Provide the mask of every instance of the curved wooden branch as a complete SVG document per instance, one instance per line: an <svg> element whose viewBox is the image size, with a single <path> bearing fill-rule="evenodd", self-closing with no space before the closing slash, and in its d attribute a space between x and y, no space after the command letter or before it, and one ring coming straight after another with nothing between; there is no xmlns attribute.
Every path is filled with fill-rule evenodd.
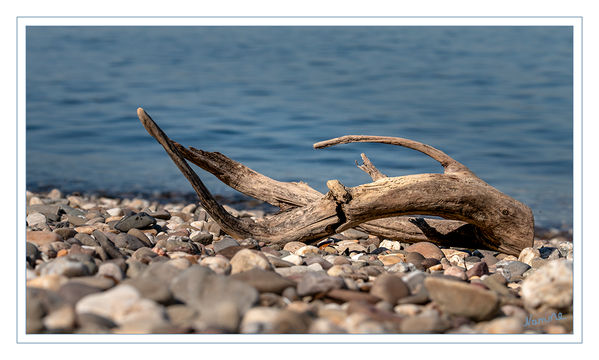
<svg viewBox="0 0 599 360"><path fill-rule="evenodd" d="M431 146L415 141L409 139L393 137L379 136L355 135L348 135L327 140L316 143L312 146L316 149L319 149L335 145L359 142L380 143L396 145L412 149L421 152L437 161L443 166L445 173L466 172L471 173L467 167L453 159L443 152Z"/></svg>
<svg viewBox="0 0 599 360"><path fill-rule="evenodd" d="M471 226L454 223L442 223L455 227L445 233L430 225L433 221L404 219L400 227L404 230L409 223L416 235L416 228L423 235L441 239L458 234L469 234L473 238L467 243L481 247L486 247L516 255L522 248L533 245L533 217L529 208L485 183L469 171L466 167L435 148L408 139L365 136L348 136L314 144L318 148L342 143L371 141L399 145L420 151L439 161L445 169L445 174L424 174L390 178L382 178L372 183L348 189L336 180L328 181L329 193L317 199L317 192L304 184L277 182L238 164L218 153L207 153L194 149L188 150L170 140L140 107L137 114L148 131L163 147L197 192L202 205L224 231L235 237L251 237L268 242L311 241L360 225L364 228L381 227L385 218L403 215L433 215L465 222ZM281 205L294 208L258 221L242 221L231 216L218 204L186 162L184 157L195 159L204 168L237 187L247 190ZM254 185L243 185L244 181L234 179L218 166L227 165L228 169L247 174L252 178L261 180L263 184L275 184L275 191L251 190Z"/></svg>

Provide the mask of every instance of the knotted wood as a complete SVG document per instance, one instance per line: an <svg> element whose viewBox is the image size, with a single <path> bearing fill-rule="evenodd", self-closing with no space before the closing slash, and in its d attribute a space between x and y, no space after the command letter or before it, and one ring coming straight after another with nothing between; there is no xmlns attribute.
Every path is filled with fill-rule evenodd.
<svg viewBox="0 0 599 360"><path fill-rule="evenodd" d="M144 110L139 108L138 117L145 128L163 147L197 193L201 204L226 233L236 238L250 237L270 243L283 243L291 241L311 242L351 228L357 228L370 234L407 242L430 241L439 245L475 248L487 248L516 255L525 247L532 246L534 234L534 219L530 208L484 182L466 167L443 152L428 145L407 139L390 137L353 135L327 140L313 145L316 149L342 144L357 142L374 142L396 145L420 151L439 162L444 169L444 174L422 174L397 177L386 177L362 154L364 164L357 167L368 173L374 181L370 183L348 188L335 179L327 182L328 192L323 194L301 182L280 182L265 176L217 152L206 152L192 147L187 148L169 139ZM279 207L282 211L259 220L239 219L231 215L217 202L198 176L187 164L186 159L212 174L225 184L247 195ZM409 215L429 215L445 219L426 219Z"/></svg>

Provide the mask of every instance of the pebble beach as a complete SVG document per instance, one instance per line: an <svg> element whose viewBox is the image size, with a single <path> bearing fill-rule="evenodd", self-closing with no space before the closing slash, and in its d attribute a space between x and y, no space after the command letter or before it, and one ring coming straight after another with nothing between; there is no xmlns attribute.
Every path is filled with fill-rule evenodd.
<svg viewBox="0 0 599 360"><path fill-rule="evenodd" d="M455 334L556 334L573 333L573 248L571 231L537 230L533 246L523 249L517 257L483 249L443 247L427 242L411 244L379 238L352 229L309 245L303 243L269 244L253 239L234 239L226 234L197 203L189 201L157 201L140 198L124 198L63 193L56 189L46 193L27 192L26 267L26 333L131 334L255 333L336 334L440 333ZM269 215L261 208L239 208L232 205L224 208L239 218L259 218Z"/></svg>

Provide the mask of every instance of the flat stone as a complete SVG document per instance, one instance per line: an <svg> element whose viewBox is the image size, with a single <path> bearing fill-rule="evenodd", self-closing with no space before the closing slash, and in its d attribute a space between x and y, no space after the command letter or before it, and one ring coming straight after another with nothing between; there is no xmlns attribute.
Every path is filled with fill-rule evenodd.
<svg viewBox="0 0 599 360"><path fill-rule="evenodd" d="M116 247L121 248L125 248L134 251L138 249L146 246L147 245L136 237L127 233L119 233L115 238L114 243Z"/></svg>
<svg viewBox="0 0 599 360"><path fill-rule="evenodd" d="M400 263L404 262L405 258L406 257L402 254L390 254L386 255L379 255L378 258L385 266L391 266Z"/></svg>
<svg viewBox="0 0 599 360"><path fill-rule="evenodd" d="M304 263L304 259L299 255L295 254L290 254L280 259L286 262L288 262L294 265L301 265Z"/></svg>
<svg viewBox="0 0 599 360"><path fill-rule="evenodd" d="M230 261L232 269L231 273L234 274L241 272L250 270L253 268L257 268L265 270L275 270L272 266L265 255L259 251L247 249L242 249L236 253Z"/></svg>
<svg viewBox="0 0 599 360"><path fill-rule="evenodd" d="M46 227L47 225L47 221L46 217L42 214L38 212L33 212L28 215L27 214L26 221L28 226L33 228Z"/></svg>
<svg viewBox="0 0 599 360"><path fill-rule="evenodd" d="M315 271L315 270L307 266L293 266L289 267L280 267L275 269L275 272L282 276L286 277L290 277L295 275L300 274L307 272L311 272Z"/></svg>
<svg viewBox="0 0 599 360"><path fill-rule="evenodd" d="M477 287L464 282L448 280L438 277L431 276L424 280L424 284L432 300L439 305L442 311L454 315L463 316L478 320L482 320L487 319L492 316L497 312L499 304L498 297L494 292Z"/></svg>
<svg viewBox="0 0 599 360"><path fill-rule="evenodd" d="M307 245L300 248L295 251L295 254L301 256L305 256L309 254L318 254L319 250L317 247L311 245Z"/></svg>
<svg viewBox="0 0 599 360"><path fill-rule="evenodd" d="M93 261L82 261L78 258L70 255L56 258L50 262L44 264L40 272L42 276L51 274L55 274L68 277L74 277L92 275L97 271L97 267Z"/></svg>
<svg viewBox="0 0 599 360"><path fill-rule="evenodd" d="M90 276L86 276L82 277L70 278L68 284L73 283L82 284L102 290L106 290L113 287L116 283L115 280L104 277Z"/></svg>
<svg viewBox="0 0 599 360"><path fill-rule="evenodd" d="M73 237L78 240L82 245L95 247L100 245L93 237L87 234L79 233L78 233Z"/></svg>
<svg viewBox="0 0 599 360"><path fill-rule="evenodd" d="M168 286L168 284L164 283L160 283L148 278L140 277L134 279L127 279L121 283L134 287L139 293L140 293L141 297L149 299L161 304L167 304L171 302L173 298L173 296Z"/></svg>
<svg viewBox="0 0 599 360"><path fill-rule="evenodd" d="M296 286L296 283L272 271L268 271L258 268L254 268L249 270L231 275L230 279L239 280L253 287L261 293L269 292L270 293L280 294L287 288Z"/></svg>
<svg viewBox="0 0 599 360"><path fill-rule="evenodd" d="M344 283L343 279L334 276L330 276L322 272L307 272L299 279L297 286L297 296L303 296L314 295L320 293L324 293L334 289L338 289L343 287Z"/></svg>
<svg viewBox="0 0 599 360"><path fill-rule="evenodd" d="M365 302L373 304L377 303L381 300L379 297L366 293L358 291L347 290L341 289L333 289L327 293L327 297L345 302L354 301Z"/></svg>
<svg viewBox="0 0 599 360"><path fill-rule="evenodd" d="M189 241L180 240L177 238L170 238L164 242L165 248L168 253L177 252L182 252L190 254L199 254L200 252L197 246L193 243Z"/></svg>
<svg viewBox="0 0 599 360"><path fill-rule="evenodd" d="M133 228L142 229L150 226L156 224L156 219L144 212L139 213L124 217L115 225L115 229L119 230L126 233Z"/></svg>
<svg viewBox="0 0 599 360"><path fill-rule="evenodd" d="M84 283L73 282L69 281L61 286L57 291L58 295L62 298L69 303L73 305L77 303L80 299L88 295L100 292L104 289L97 287L91 286Z"/></svg>
<svg viewBox="0 0 599 360"><path fill-rule="evenodd" d="M81 299L76 305L75 309L78 314L90 313L105 317L113 321L120 326L127 326L128 323L134 323L139 324L140 320L144 325L140 332L151 332L152 328L156 326L160 326L166 324L166 314L163 307L151 300L141 297L140 293L133 287L129 285L118 285L117 287L101 293L88 295Z"/></svg>
<svg viewBox="0 0 599 360"><path fill-rule="evenodd" d="M403 320L400 327L402 333L415 333L420 334L439 333L443 332L449 328L450 324L446 321L441 318L435 313L431 312L425 314L420 314L415 316L411 316Z"/></svg>
<svg viewBox="0 0 599 360"><path fill-rule="evenodd" d="M334 265L330 263L330 262L319 256L309 256L304 259L304 263L309 266L310 265L317 263L321 265L321 266L325 271L329 269Z"/></svg>
<svg viewBox="0 0 599 360"><path fill-rule="evenodd" d="M385 248L391 250L397 251L401 250L401 243L398 241L384 240L380 242L379 247L380 248Z"/></svg>
<svg viewBox="0 0 599 360"><path fill-rule="evenodd" d="M301 242L293 241L291 242L289 242L284 245L283 250L289 251L290 253L294 253L299 249L305 246L306 246L306 244Z"/></svg>
<svg viewBox="0 0 599 360"><path fill-rule="evenodd" d="M521 289L521 294L527 307L534 309L543 306L559 309L567 309L572 306L573 294L573 281L572 262L562 259L558 260L552 260L537 270L523 281Z"/></svg>
<svg viewBox="0 0 599 360"><path fill-rule="evenodd" d="M463 259L471 255L467 252L459 250L453 249L442 249L440 250L444 253L445 257L449 259L450 257L457 256L462 258Z"/></svg>
<svg viewBox="0 0 599 360"><path fill-rule="evenodd" d="M26 211L28 216L33 213L39 213L44 215L48 220L53 221L60 221L61 210L59 205L51 205L37 204L35 205L28 205Z"/></svg>
<svg viewBox="0 0 599 360"><path fill-rule="evenodd" d="M55 233L46 231L27 231L26 237L28 242L32 243L39 247L39 246L46 245L50 244L54 242L63 241L63 238L59 235Z"/></svg>
<svg viewBox="0 0 599 360"><path fill-rule="evenodd" d="M405 249L408 253L411 252L416 252L420 254L425 258L432 258L440 261L445 255L438 246L432 243L428 242L419 242L409 246Z"/></svg>
<svg viewBox="0 0 599 360"><path fill-rule="evenodd" d="M226 236L221 239L221 240L213 242L214 250L217 254L218 253L225 249L229 247L235 246L239 246L240 245L236 240L231 237L227 236Z"/></svg>
<svg viewBox="0 0 599 360"><path fill-rule="evenodd" d="M352 242L346 242L337 246L337 250L339 254L349 254L353 252L363 253L367 253L367 248L364 246L360 244Z"/></svg>
<svg viewBox="0 0 599 360"><path fill-rule="evenodd" d="M71 215L67 215L67 219L69 223L76 227L82 226L89 220L84 217L85 216Z"/></svg>
<svg viewBox="0 0 599 360"><path fill-rule="evenodd" d="M408 287L399 276L388 274L380 274L376 279L370 290L370 294L383 300L392 305L396 304L398 300L407 296L410 295L410 291Z"/></svg>
<svg viewBox="0 0 599 360"><path fill-rule="evenodd" d="M309 316L292 311L279 309L268 307L256 307L249 310L245 315L240 325L240 332L248 334L251 333L270 334L293 333L299 334L306 333L310 325L310 320Z"/></svg>
<svg viewBox="0 0 599 360"><path fill-rule="evenodd" d="M508 281L519 277L526 271L531 268L529 265L518 261L502 260L495 265L496 269L501 272Z"/></svg>
<svg viewBox="0 0 599 360"><path fill-rule="evenodd" d="M171 216L170 212L166 210L162 209L164 210L159 210L154 212L150 212L147 214L154 218L164 220L169 220Z"/></svg>

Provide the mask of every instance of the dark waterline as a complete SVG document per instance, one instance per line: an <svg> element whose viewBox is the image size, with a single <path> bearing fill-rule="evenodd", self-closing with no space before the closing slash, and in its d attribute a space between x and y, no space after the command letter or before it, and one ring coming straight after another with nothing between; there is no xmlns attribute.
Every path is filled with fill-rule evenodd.
<svg viewBox="0 0 599 360"><path fill-rule="evenodd" d="M485 181L533 208L537 225L564 228L572 227L572 30L568 27L139 27L27 27L27 97L26 144L27 188L34 191L57 187L64 191L146 194L171 192L186 193L193 191L159 145L144 131L134 112L141 105L172 138L185 145L220 152L282 182L302 180L324 193L326 181L334 178L351 187L370 180L353 165L364 151L379 169L391 176L440 171L440 165L416 151L378 144L351 144L323 150L312 150L312 143L350 133L407 137L437 147L464 164ZM236 193L196 168L212 192L230 197Z"/></svg>

